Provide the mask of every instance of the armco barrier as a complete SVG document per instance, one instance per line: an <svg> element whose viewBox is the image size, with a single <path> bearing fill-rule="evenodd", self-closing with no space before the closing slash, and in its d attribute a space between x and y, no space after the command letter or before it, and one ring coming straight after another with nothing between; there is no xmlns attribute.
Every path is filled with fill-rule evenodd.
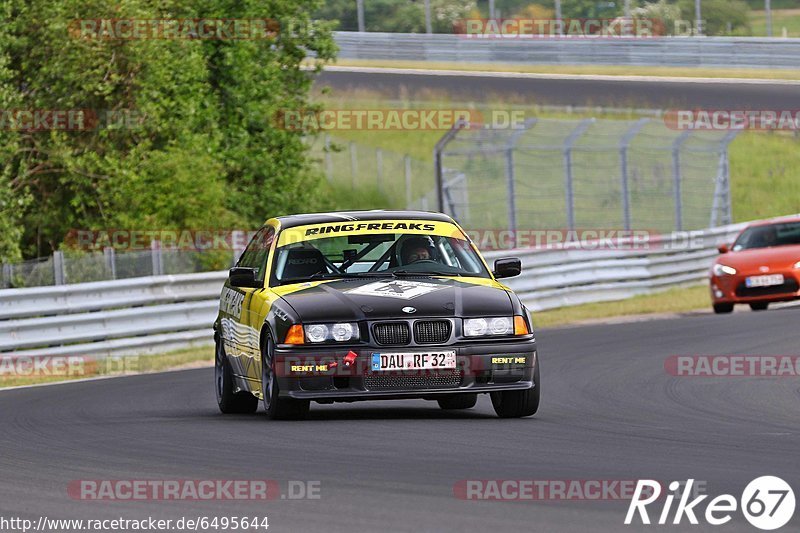
<svg viewBox="0 0 800 533"><path fill-rule="evenodd" d="M211 327L217 311L219 294L228 272L204 273L147 277L69 285L0 290L0 356L80 355L94 357L165 351L195 345L212 343Z"/></svg>
<svg viewBox="0 0 800 533"><path fill-rule="evenodd" d="M473 38L451 34L431 34L335 32L335 40L340 50L337 56L341 59L484 63L623 65L688 67L800 68L800 39L788 38L734 37L693 37L577 39Z"/></svg>
<svg viewBox="0 0 800 533"><path fill-rule="evenodd" d="M0 290L0 358L23 356L58 355L78 355L99 357L163 351L212 342L212 324L218 308L218 297L227 272L148 277L51 287ZM706 278L719 243L729 243L744 224L689 233L695 245L676 249L674 237L668 236L640 250L571 248L552 250L514 250L485 253L489 261L505 256L519 256L523 263L523 274L507 281L532 311L536 311L585 303L620 299L657 290L701 282ZM683 241L687 234L681 234L679 240Z"/></svg>
<svg viewBox="0 0 800 533"><path fill-rule="evenodd" d="M521 276L504 280L522 299L532 312L587 303L617 300L668 288L696 284L706 279L713 260L718 254L717 245L730 242L746 224L737 224L712 229L664 236L660 241L650 242L646 249L609 249L591 250L591 245L552 250L519 250L484 253L487 261L506 256L516 256L522 260L523 270ZM684 244L687 235L693 241L693 245Z"/></svg>

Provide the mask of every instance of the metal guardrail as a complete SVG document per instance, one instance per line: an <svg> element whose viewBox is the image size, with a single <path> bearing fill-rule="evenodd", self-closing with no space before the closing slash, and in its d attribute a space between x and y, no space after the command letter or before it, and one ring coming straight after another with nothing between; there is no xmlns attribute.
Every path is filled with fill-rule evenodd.
<svg viewBox="0 0 800 533"><path fill-rule="evenodd" d="M210 344L211 340L211 325L216 315L219 294L227 271L169 276L157 276L49 287L0 290L0 357L75 355L98 357L164 351L196 345Z"/></svg>
<svg viewBox="0 0 800 533"><path fill-rule="evenodd" d="M219 293L228 273L222 272L150 277L39 288L0 290L0 357L76 355L96 358L163 351L212 342L211 327L217 311ZM745 223L707 230L676 234L651 241L646 249L591 249L592 245L549 250L511 250L485 253L488 260L511 255L521 257L524 267L522 275L507 282L533 311L586 303L622 299L647 292L701 282L706 278L719 243L730 243ZM686 242L687 237L693 241L693 246L678 247L675 242Z"/></svg>
<svg viewBox="0 0 800 533"><path fill-rule="evenodd" d="M549 39L545 38L468 38L464 35L444 34L431 34L335 32L335 40L340 49L339 59L428 61L433 62L509 63L544 64L665 66L688 67L800 68L800 39L744 37L698 37Z"/></svg>
<svg viewBox="0 0 800 533"><path fill-rule="evenodd" d="M706 279L719 244L730 243L746 224L737 224L701 231L675 233L650 242L646 249L626 249L626 243L622 242L619 249L596 250L584 249L591 246L553 250L520 250L484 253L487 260L491 261L499 257L514 255L522 259L523 269L521 276L505 281L520 297L532 312L589 303L618 300L663 289L696 284ZM688 236L695 242L692 246L681 246Z"/></svg>
<svg viewBox="0 0 800 533"><path fill-rule="evenodd" d="M68 285L0 290L0 321L19 318L98 311L110 309L216 298L226 277L227 272L217 272L132 278L121 280L96 282Z"/></svg>

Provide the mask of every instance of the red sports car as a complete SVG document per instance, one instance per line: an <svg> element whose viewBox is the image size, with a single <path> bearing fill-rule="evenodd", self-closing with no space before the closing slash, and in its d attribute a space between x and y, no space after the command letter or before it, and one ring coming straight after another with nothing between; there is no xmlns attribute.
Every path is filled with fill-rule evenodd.
<svg viewBox="0 0 800 533"><path fill-rule="evenodd" d="M793 218L754 224L743 230L730 248L726 244L719 247L721 255L713 265L710 276L710 286L714 312L719 313L730 313L736 303L747 303L755 311L767 309L770 302L787 301L800 298L800 218Z"/></svg>

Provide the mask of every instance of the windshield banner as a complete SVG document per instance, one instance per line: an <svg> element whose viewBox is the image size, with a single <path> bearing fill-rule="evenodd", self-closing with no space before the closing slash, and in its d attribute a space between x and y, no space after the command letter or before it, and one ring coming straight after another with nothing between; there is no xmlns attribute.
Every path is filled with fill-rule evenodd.
<svg viewBox="0 0 800 533"><path fill-rule="evenodd" d="M285 229L279 235L278 247L300 242L331 237L370 234L394 234L398 233L409 234L432 235L456 238L462 240L467 240L465 235L453 223L421 220L383 220L348 222L348 221L299 226Z"/></svg>

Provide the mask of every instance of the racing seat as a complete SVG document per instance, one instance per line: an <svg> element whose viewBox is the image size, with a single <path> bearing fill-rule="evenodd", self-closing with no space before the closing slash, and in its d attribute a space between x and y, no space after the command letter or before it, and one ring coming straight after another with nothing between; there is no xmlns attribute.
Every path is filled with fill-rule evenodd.
<svg viewBox="0 0 800 533"><path fill-rule="evenodd" d="M310 277L318 273L326 273L325 259L321 251L315 248L296 248L289 250L286 262L282 276L283 279L301 279Z"/></svg>

